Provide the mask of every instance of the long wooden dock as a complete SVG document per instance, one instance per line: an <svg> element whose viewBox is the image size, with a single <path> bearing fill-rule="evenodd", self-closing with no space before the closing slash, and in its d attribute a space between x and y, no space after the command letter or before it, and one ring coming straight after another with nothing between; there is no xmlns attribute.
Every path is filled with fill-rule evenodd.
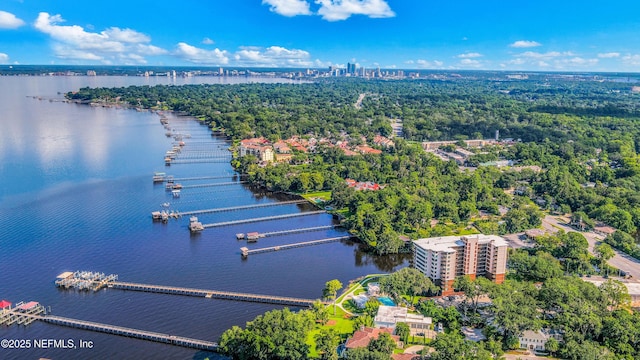
<svg viewBox="0 0 640 360"><path fill-rule="evenodd" d="M236 174L230 174L228 175L204 176L196 177L171 178L175 181L190 181L203 180L207 180L222 179L231 178L234 176L242 177L246 175ZM168 180L165 177L164 181Z"/></svg>
<svg viewBox="0 0 640 360"><path fill-rule="evenodd" d="M275 220L306 216L308 216L327 213L322 209L321 211L314 211L298 213L290 214L278 215L265 217L245 219L232 221L222 222L217 223L205 224L203 226L205 229L208 228L226 226L241 224L256 222Z"/></svg>
<svg viewBox="0 0 640 360"><path fill-rule="evenodd" d="M310 232L333 229L342 225L328 225L326 226L320 226L316 227L302 228L286 230L269 232L261 233L259 236L260 238L276 236L294 234L299 233Z"/></svg>
<svg viewBox="0 0 640 360"><path fill-rule="evenodd" d="M29 317L33 319L56 325L110 334L156 342L196 349L212 351L216 351L218 347L218 343L208 341L167 334L112 325L69 318L50 315L33 315L23 314L20 316Z"/></svg>
<svg viewBox="0 0 640 360"><path fill-rule="evenodd" d="M220 182L216 183L198 184L182 186L182 189L196 188L211 187L222 186L226 186L238 184L244 184L249 182L247 181L234 181L230 182Z"/></svg>
<svg viewBox="0 0 640 360"><path fill-rule="evenodd" d="M264 303L282 305L301 307L307 307L312 305L316 300L290 297L277 296L232 292L191 288L157 285L144 284L127 282L113 282L108 284L108 288L135 291L167 294L200 297L240 301Z"/></svg>
<svg viewBox="0 0 640 360"><path fill-rule="evenodd" d="M199 159L194 159L174 160L170 161L170 165L177 164L186 164L207 163L225 163L229 162L230 158L230 157L226 158L221 158Z"/></svg>
<svg viewBox="0 0 640 360"><path fill-rule="evenodd" d="M261 208L278 206L285 205L306 203L308 200L291 200L293 201L273 202L275 203L257 204L229 207L198 210L182 212L179 213L184 216L195 215L207 213L212 213L232 211L248 209Z"/></svg>
<svg viewBox="0 0 640 360"><path fill-rule="evenodd" d="M249 249L245 247L241 248L241 254L244 258L252 254L257 254L285 250L302 247L311 246L328 243L335 242L352 238L352 234L347 236L343 236L311 241L270 247L249 250Z"/></svg>

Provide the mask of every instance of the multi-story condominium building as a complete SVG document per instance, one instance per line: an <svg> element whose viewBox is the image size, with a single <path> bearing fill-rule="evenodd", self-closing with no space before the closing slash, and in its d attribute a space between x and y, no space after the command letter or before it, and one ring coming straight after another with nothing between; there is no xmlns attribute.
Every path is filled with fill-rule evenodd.
<svg viewBox="0 0 640 360"><path fill-rule="evenodd" d="M497 283L503 283L506 270L507 250L508 243L500 236L479 234L478 235L452 236L418 239L413 243L414 261L414 266L440 287L443 295L449 295L453 293L453 283L456 277L467 275L474 279L478 276L484 276Z"/></svg>

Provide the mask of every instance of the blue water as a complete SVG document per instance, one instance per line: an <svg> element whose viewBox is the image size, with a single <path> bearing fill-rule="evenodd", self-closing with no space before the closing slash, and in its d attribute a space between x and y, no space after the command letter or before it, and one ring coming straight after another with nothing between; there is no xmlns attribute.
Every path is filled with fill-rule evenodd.
<svg viewBox="0 0 640 360"><path fill-rule="evenodd" d="M387 297L378 297L378 301L383 305L388 306L394 306L396 305L394 301L391 298Z"/></svg>
<svg viewBox="0 0 640 360"><path fill-rule="evenodd" d="M314 298L320 297L325 281L336 278L344 282L368 273L388 272L407 264L404 257L378 257L362 252L356 243L343 242L257 255L241 261L239 248L248 244L235 240L235 233L254 231L264 232L331 224L332 218L327 214L210 229L196 236L189 235L187 218L172 220L167 224L153 223L149 214L165 202L171 202L170 209L183 211L279 201L287 198L280 195L264 194L243 184L185 189L179 199L173 199L161 185L154 185L150 179L154 171L164 171L177 177L200 176L226 176L220 179L184 182L189 184L237 181L228 162L164 166L164 154L171 146L157 114L48 101L62 98L59 93L89 85L122 86L162 80L127 77L0 77L0 298L14 302L35 300L48 307L56 315L214 341L229 327L244 324L259 314L278 307L270 305L113 290L104 290L94 293L58 290L53 283L56 275L65 271L84 270L118 274L123 281ZM94 349L71 350L59 349L0 349L0 359L48 358L57 359L81 359L202 358L203 353L190 349L39 323L28 326L0 327L0 339L57 339L92 340ZM206 128L190 118L170 117L171 126L192 136L185 147L223 149L228 146L224 139L212 138ZM306 205L289 205L242 211L200 215L201 222L207 223L312 210ZM326 238L341 235L341 230L328 230L262 239L248 247L253 248Z"/></svg>

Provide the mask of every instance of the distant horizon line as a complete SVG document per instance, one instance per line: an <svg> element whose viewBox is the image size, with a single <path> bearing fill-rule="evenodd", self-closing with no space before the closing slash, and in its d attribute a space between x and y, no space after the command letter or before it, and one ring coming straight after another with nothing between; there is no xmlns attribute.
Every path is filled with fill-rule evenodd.
<svg viewBox="0 0 640 360"><path fill-rule="evenodd" d="M270 72L277 71L284 72L314 70L326 71L331 67L261 67L239 66L201 65L108 65L102 64L98 65L56 64L0 64L0 70L8 70L18 68L38 67L45 68L58 68L62 67L73 68L103 68L152 69L156 68L169 69L218 69L249 70L257 72ZM426 68L393 68L377 67L359 67L358 69L364 68L369 70L378 68L382 71L401 71L424 72L491 72L508 73L561 74L627 74L640 75L640 72L620 71L580 71L558 70L528 70L490 69L448 69ZM338 69L346 69L346 67L338 66L334 66Z"/></svg>

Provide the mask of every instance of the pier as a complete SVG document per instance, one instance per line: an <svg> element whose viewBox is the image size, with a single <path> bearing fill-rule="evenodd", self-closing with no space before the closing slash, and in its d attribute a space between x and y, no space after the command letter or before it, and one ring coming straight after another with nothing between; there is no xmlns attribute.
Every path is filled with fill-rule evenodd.
<svg viewBox="0 0 640 360"><path fill-rule="evenodd" d="M262 238L276 236L294 234L298 233L311 232L332 229L343 226L339 224L337 225L331 225L314 227L304 228L300 228L287 230L268 232L262 233L254 232L250 232L245 235L244 233L240 233L236 234L236 239L239 240L244 240L242 239L250 240L250 242L255 242L257 239Z"/></svg>
<svg viewBox="0 0 640 360"><path fill-rule="evenodd" d="M207 176L193 177L188 177L178 178L168 177L166 176L162 178L162 181L168 181L166 180L170 178L176 181L187 181L206 180L223 179L230 178L234 176L242 177L245 175L235 174L230 174L228 175ZM155 180L155 176L154 174L154 178Z"/></svg>
<svg viewBox="0 0 640 360"><path fill-rule="evenodd" d="M113 282L108 284L108 288L132 291L146 292L167 294L199 297L228 300L263 303L289 306L304 307L309 307L317 300L298 298L255 294L231 292L191 288L157 285L123 282Z"/></svg>
<svg viewBox="0 0 640 360"><path fill-rule="evenodd" d="M287 230L268 232L263 233L258 235L261 238L270 237L275 236L286 235L299 233L310 232L333 229L337 227L341 227L343 225L326 225L328 226L323 226L304 228L293 229Z"/></svg>
<svg viewBox="0 0 640 360"><path fill-rule="evenodd" d="M302 242L291 244L269 247L249 250L247 247L240 248L242 257L247 257L252 254L257 254L285 250L302 247L311 246L329 243L349 239L353 237L352 235L346 235L348 236L343 236L324 239L305 242Z"/></svg>
<svg viewBox="0 0 640 360"><path fill-rule="evenodd" d="M231 182L221 182L217 183L199 184L191 185L181 186L182 189L195 188L211 187L220 186L226 186L238 184L244 184L249 182L247 181L233 181Z"/></svg>
<svg viewBox="0 0 640 360"><path fill-rule="evenodd" d="M87 290L98 291L103 288L115 289L144 292L189 296L227 300L263 303L288 306L303 307L309 307L317 300L300 298L235 292L170 286L145 284L129 282L122 282L112 279L117 279L117 275L110 275L110 281L99 280L93 281L101 285L89 285L82 282L87 277L82 274L88 273L91 274L101 274L84 271L77 271L75 272L65 272L56 278L71 280L64 285L56 281L56 286L66 289L75 288L81 290ZM105 275L103 279L108 278Z"/></svg>
<svg viewBox="0 0 640 360"><path fill-rule="evenodd" d="M189 211L181 212L180 215L185 216L203 214L208 213L212 213L232 211L250 209L270 207L285 205L294 204L300 204L308 202L307 200L291 200L293 201L273 202L275 203L258 204L238 206L221 208L205 209L201 210Z"/></svg>
<svg viewBox="0 0 640 360"><path fill-rule="evenodd" d="M218 347L217 343L208 341L167 334L136 329L106 324L69 318L50 315L25 313L15 312L15 316L20 319L20 324L27 325L36 320L56 325L110 334L156 342L196 349L212 351L216 351ZM80 344L74 344L76 347Z"/></svg>
<svg viewBox="0 0 640 360"><path fill-rule="evenodd" d="M241 224L256 222L275 220L306 216L308 216L327 213L322 209L321 211L315 211L299 213L292 214L278 215L265 217L244 219L240 220L231 221L215 223L207 224L202 225L205 229L208 228L226 226Z"/></svg>

